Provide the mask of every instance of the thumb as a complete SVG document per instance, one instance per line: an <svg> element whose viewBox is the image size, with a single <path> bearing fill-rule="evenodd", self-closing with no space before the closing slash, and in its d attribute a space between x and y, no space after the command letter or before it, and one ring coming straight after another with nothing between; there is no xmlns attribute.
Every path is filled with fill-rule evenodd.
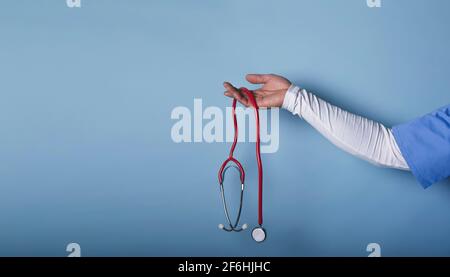
<svg viewBox="0 0 450 277"><path fill-rule="evenodd" d="M270 80L272 76L271 74L247 74L246 76L246 80L251 83L254 84L264 84Z"/></svg>

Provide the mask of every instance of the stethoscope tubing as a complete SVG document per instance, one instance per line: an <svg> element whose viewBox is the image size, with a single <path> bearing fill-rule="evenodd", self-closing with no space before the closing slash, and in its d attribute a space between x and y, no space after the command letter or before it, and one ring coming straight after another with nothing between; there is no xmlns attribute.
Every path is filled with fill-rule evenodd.
<svg viewBox="0 0 450 277"><path fill-rule="evenodd" d="M245 172L240 162L233 157L238 138L238 124L236 114L236 107L237 103L236 99L233 99L232 107L232 111L234 130L234 139L229 153L229 157L224 161L218 172L218 176L225 213L230 226L231 231L237 228L240 216L242 206L243 192L245 180ZM225 199L223 186L224 176L227 166L230 162L234 163L240 172L240 177L242 186L240 207L238 217L235 224L232 223L229 217ZM260 133L259 110L256 100L252 92L246 88L240 88L240 91L246 95L249 102L255 111L256 135L256 158L258 170L258 223L261 227L263 223L263 169L260 148Z"/></svg>

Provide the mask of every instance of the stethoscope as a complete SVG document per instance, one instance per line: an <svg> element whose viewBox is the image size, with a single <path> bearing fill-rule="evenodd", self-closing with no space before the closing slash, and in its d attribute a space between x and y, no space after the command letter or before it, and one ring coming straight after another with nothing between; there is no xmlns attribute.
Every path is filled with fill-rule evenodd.
<svg viewBox="0 0 450 277"><path fill-rule="evenodd" d="M247 229L248 225L246 223L239 227L239 222L243 204L243 199L245 184L245 172L240 162L236 159L233 156L236 146L238 138L238 126L236 114L236 107L237 101L233 98L232 111L234 127L234 140L229 153L229 157L222 164L218 173L218 177L220 186L220 192L224 210L228 225L219 224L219 228L229 232L240 232ZM256 121L256 156L258 171L258 226L252 230L252 237L257 242L263 242L266 238L266 230L262 227L263 221L262 203L263 191L263 172L260 151L260 134L259 113L259 109L253 94L251 91L245 88L240 88L240 91L246 95L250 105L254 108ZM237 215L236 220L232 222L226 202L223 182L225 178L225 173L230 168L234 168L238 170L240 174L241 187L240 196L240 203ZM235 165L227 165L232 162Z"/></svg>

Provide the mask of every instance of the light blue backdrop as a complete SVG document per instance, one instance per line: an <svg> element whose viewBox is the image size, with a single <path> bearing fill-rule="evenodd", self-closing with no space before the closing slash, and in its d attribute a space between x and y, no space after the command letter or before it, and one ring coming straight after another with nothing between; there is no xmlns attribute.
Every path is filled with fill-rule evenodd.
<svg viewBox="0 0 450 277"><path fill-rule="evenodd" d="M227 234L217 229L217 224L224 221L216 177L218 167L227 154L229 143L174 144L169 132L175 121L169 117L175 106L193 107L193 98L202 98L204 106L226 107L230 101L222 96L222 81L227 80L245 86L243 76L249 72L274 72L285 76L322 97L349 110L391 125L403 122L450 103L450 34L450 0L383 0L383 8L369 9L364 0L243 1L239 0L203 1L130 1L84 0L80 9L68 9L64 0L10 0L1 2L0 15L0 256L66 256L65 245L74 241L81 245L82 255L157 256L258 255L291 256L367 256L366 245L372 242L380 243L383 256L450 255L450 181L444 181L424 191L409 173L375 167L337 149L301 120L281 110L280 147L278 153L264 155L265 173L265 224L270 238L263 244L255 244L248 234ZM256 171L252 144L240 144L237 156L247 165L248 187L243 222L256 224Z"/></svg>

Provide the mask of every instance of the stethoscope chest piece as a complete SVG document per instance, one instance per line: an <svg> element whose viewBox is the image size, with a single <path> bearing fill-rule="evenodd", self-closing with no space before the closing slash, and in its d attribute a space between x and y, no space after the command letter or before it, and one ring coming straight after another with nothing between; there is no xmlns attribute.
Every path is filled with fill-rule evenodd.
<svg viewBox="0 0 450 277"><path fill-rule="evenodd" d="M266 232L264 228L260 227L255 227L252 231L252 238L257 242L263 242L266 238Z"/></svg>

